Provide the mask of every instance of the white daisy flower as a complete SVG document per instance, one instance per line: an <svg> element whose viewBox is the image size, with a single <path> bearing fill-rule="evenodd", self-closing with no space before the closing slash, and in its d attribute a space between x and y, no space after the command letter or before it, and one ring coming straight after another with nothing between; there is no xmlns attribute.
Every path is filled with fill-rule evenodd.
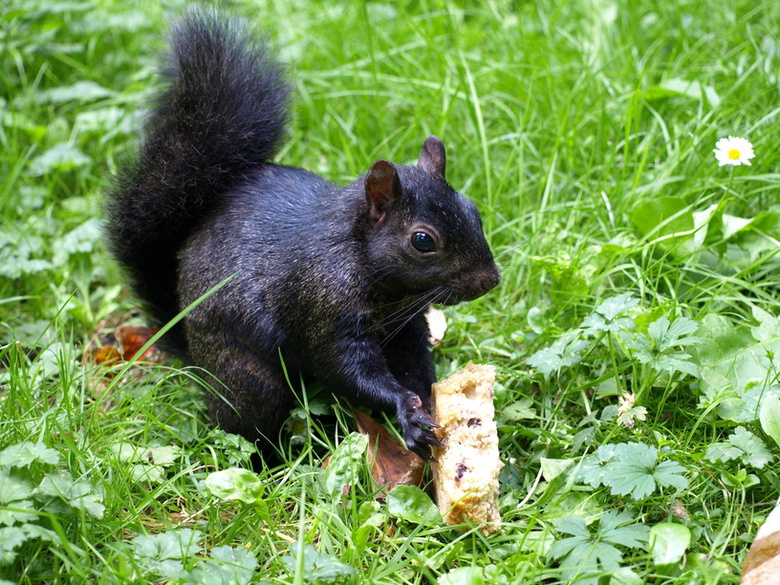
<svg viewBox="0 0 780 585"><path fill-rule="evenodd" d="M716 142L716 147L714 150L715 156L719 163L719 166L730 165L741 165L739 164L751 165L749 160L755 157L752 144L747 140L742 138L730 136L727 138L722 138Z"/></svg>

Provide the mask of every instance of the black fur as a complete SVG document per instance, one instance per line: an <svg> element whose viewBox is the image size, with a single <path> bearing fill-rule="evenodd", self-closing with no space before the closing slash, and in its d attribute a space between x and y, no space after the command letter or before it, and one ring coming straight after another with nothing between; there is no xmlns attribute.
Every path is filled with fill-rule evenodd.
<svg viewBox="0 0 780 585"><path fill-rule="evenodd" d="M192 362L210 371L223 395L209 397L212 416L227 431L274 442L294 400L279 359L280 353L293 383L301 377L314 377L335 393L396 415L409 448L424 455L436 441L427 409L434 374L424 314L431 302L450 304L479 297L497 285L500 277L485 239L476 207L445 182L446 157L443 144L434 136L425 141L417 166L396 165L384 160L376 161L366 174L342 189L307 171L269 163L285 131L289 90L280 65L239 26L212 13L192 12L174 29L172 62L165 75L170 84L152 116L138 163L122 174L108 205L110 242L117 259L126 267L137 292L162 323L233 273L237 275L186 317L183 328L172 333L172 341Z"/></svg>

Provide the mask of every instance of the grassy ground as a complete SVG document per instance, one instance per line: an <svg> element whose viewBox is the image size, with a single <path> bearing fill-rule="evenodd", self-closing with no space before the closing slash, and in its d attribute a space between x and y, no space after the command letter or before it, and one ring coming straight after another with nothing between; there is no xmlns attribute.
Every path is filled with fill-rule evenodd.
<svg viewBox="0 0 780 585"><path fill-rule="evenodd" d="M101 195L118 161L133 153L167 19L182 9L179 3L13 1L0 7L0 574L12 583L247 583L597 583L735 583L750 540L780 494L777 459L780 455L780 291L779 90L780 4L769 0L704 1L462 2L232 2L230 8L267 28L293 70L297 89L294 128L281 159L344 183L380 157L411 163L428 133L438 134L448 147L448 180L479 204L504 277L500 288L481 300L446 310L451 328L435 359L441 377L472 359L497 365L496 405L503 459L501 532L486 539L475 531L456 533L428 514L430 502L408 491L379 504L365 470L357 470L346 497L318 467L329 443L342 443L349 458L351 419L340 416L337 428L313 426L308 443L289 444L289 460L256 476L229 469L248 465L247 445L208 426L194 373L169 362L133 366L131 375L95 366L83 354L100 332L143 322L100 238ZM751 166L719 167L712 152L717 140L730 134L750 139L757 153Z"/></svg>

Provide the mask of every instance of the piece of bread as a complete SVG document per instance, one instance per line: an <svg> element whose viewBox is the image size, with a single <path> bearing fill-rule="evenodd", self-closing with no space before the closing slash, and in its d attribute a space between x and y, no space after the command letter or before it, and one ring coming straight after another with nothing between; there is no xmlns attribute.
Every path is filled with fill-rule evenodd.
<svg viewBox="0 0 780 585"><path fill-rule="evenodd" d="M436 502L446 524L451 525L463 524L467 522L477 525L483 534L487 535L500 530L500 519L498 502L499 488L498 476L503 464L499 458L497 431L494 419L493 390L495 367L487 365L469 364L445 380L432 385L432 418L441 427L434 430L443 447L434 448L432 467L436 497Z"/></svg>

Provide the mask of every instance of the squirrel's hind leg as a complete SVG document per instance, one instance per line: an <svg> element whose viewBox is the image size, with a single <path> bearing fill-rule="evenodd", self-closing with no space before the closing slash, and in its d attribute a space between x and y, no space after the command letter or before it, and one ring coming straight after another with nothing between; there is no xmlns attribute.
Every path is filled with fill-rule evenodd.
<svg viewBox="0 0 780 585"><path fill-rule="evenodd" d="M277 356L271 358L258 354L240 340L225 337L224 332L188 331L190 340L197 336L198 342L190 344L190 352L194 361L208 372L207 380L213 388L207 391L207 402L212 421L224 431L242 436L256 443L263 454L272 454L279 445L279 432L295 403L293 391L288 385Z"/></svg>

